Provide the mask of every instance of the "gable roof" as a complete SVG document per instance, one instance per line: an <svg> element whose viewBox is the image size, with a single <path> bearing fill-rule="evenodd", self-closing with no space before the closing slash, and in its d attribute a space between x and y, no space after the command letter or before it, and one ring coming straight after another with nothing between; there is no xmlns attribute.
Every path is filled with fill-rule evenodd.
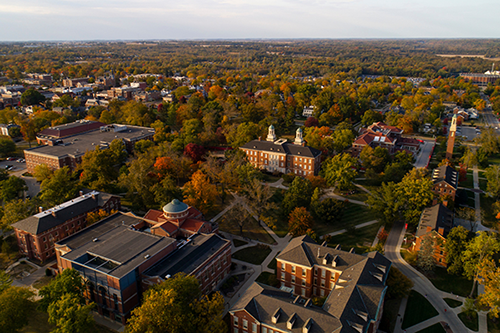
<svg viewBox="0 0 500 333"><path fill-rule="evenodd" d="M433 170L433 172L432 179L434 184L444 181L445 182L456 189L457 189L458 185L458 174L454 169L447 165L443 165Z"/></svg>
<svg viewBox="0 0 500 333"><path fill-rule="evenodd" d="M284 141L285 140L281 139L273 142L269 141L257 140L253 140L241 146L241 148L258 150L267 152L289 154L295 156L310 157L314 158L321 155L321 151L317 149L307 146L298 145Z"/></svg>
<svg viewBox="0 0 500 333"><path fill-rule="evenodd" d="M437 204L430 207L425 208L422 213L420 219L416 234L417 237L421 237L427 233L427 227L431 227L433 230L438 231L440 227L444 229L443 235L445 238L453 226L453 212L443 205L441 204Z"/></svg>

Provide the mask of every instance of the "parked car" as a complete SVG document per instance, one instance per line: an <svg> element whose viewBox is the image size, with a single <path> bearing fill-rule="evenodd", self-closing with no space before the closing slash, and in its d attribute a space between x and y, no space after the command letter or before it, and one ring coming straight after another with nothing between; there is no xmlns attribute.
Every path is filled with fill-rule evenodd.
<svg viewBox="0 0 500 333"><path fill-rule="evenodd" d="M9 157L5 160L9 161L13 161L17 159L16 157Z"/></svg>
<svg viewBox="0 0 500 333"><path fill-rule="evenodd" d="M13 165L6 165L4 168L7 170L11 170L13 167Z"/></svg>

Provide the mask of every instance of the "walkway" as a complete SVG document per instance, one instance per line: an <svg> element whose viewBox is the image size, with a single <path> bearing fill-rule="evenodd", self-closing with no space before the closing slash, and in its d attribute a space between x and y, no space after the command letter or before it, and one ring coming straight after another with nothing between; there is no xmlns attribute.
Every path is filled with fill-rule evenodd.
<svg viewBox="0 0 500 333"><path fill-rule="evenodd" d="M402 223L398 223L393 226L385 245L385 256L392 261L394 266L400 270L405 275L413 281L414 285L413 289L423 295L427 295L427 298L433 307L438 311L438 315L426 321L406 329L406 333L412 333L417 332L426 327L441 321L447 322L453 332L471 332L456 315L461 312L461 307L455 308L450 308L443 299L444 297L457 299L456 295L444 292L435 288L433 284L423 275L406 262L400 255L401 245L406 231ZM480 320L479 333L487 333L486 321L482 318L484 314L480 314ZM396 324L395 333L403 332L400 319ZM400 308L400 316L404 317L404 310ZM462 297L457 297L463 302L466 300Z"/></svg>

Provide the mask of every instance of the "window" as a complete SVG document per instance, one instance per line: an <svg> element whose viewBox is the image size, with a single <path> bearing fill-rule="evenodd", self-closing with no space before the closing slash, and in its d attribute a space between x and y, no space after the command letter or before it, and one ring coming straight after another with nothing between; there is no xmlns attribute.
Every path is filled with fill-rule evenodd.
<svg viewBox="0 0 500 333"><path fill-rule="evenodd" d="M305 277L306 275L306 270L304 269L302 269L302 276Z"/></svg>
<svg viewBox="0 0 500 333"><path fill-rule="evenodd" d="M253 333L257 333L257 325L254 323L252 323L252 331Z"/></svg>
<svg viewBox="0 0 500 333"><path fill-rule="evenodd" d="M285 274L283 271L281 274L281 280L285 280Z"/></svg>
<svg viewBox="0 0 500 333"><path fill-rule="evenodd" d="M323 297L325 292L324 291L322 288L320 291L320 296Z"/></svg>
<svg viewBox="0 0 500 333"><path fill-rule="evenodd" d="M317 275L318 274L318 270L316 267L314 270L314 275Z"/></svg>
<svg viewBox="0 0 500 333"><path fill-rule="evenodd" d="M293 274L291 278L292 283L295 283L295 277Z"/></svg>
<svg viewBox="0 0 500 333"><path fill-rule="evenodd" d="M302 286L305 286L306 284L305 280L302 280Z"/></svg>
<svg viewBox="0 0 500 333"><path fill-rule="evenodd" d="M233 324L234 326L238 326L238 317L234 316L233 319L234 317Z"/></svg>
<svg viewBox="0 0 500 333"><path fill-rule="evenodd" d="M330 289L333 289L334 285L334 284L333 280L331 283L330 281Z"/></svg>
<svg viewBox="0 0 500 333"><path fill-rule="evenodd" d="M46 238L44 236L43 238L43 242L46 242Z"/></svg>
<svg viewBox="0 0 500 333"><path fill-rule="evenodd" d="M248 321L245 319L243 319L243 329L246 329L244 330L248 329Z"/></svg>
<svg viewBox="0 0 500 333"><path fill-rule="evenodd" d="M321 272L321 275L324 279L326 276L326 270L323 269Z"/></svg>
<svg viewBox="0 0 500 333"><path fill-rule="evenodd" d="M302 288L302 293L301 293L303 297L305 297L306 291L305 287L303 290Z"/></svg>
<svg viewBox="0 0 500 333"><path fill-rule="evenodd" d="M261 331L263 332L261 333L267 333L267 327L262 327Z"/></svg>
<svg viewBox="0 0 500 333"><path fill-rule="evenodd" d="M118 298L116 294L113 295L114 300L114 304L115 310L118 310Z"/></svg>
<svg viewBox="0 0 500 333"><path fill-rule="evenodd" d="M296 266L292 266L292 273L295 273L296 271Z"/></svg>
<svg viewBox="0 0 500 333"><path fill-rule="evenodd" d="M238 327L234 327L234 333L239 333L239 331Z"/></svg>
<svg viewBox="0 0 500 333"><path fill-rule="evenodd" d="M325 285L325 281L323 280L321 280L321 287L324 287Z"/></svg>

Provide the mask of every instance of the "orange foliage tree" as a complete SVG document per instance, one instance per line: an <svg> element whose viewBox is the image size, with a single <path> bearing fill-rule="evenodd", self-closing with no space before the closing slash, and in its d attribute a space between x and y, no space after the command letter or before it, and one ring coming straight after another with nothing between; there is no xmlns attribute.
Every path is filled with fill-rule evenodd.
<svg viewBox="0 0 500 333"><path fill-rule="evenodd" d="M190 181L184 185L184 191L185 203L198 209L204 214L206 214L212 210L216 203L218 193L215 185L211 184L208 177L201 170L197 170L192 176Z"/></svg>
<svg viewBox="0 0 500 333"><path fill-rule="evenodd" d="M312 228L314 223L312 215L307 211L305 207L297 207L289 214L289 231L293 237L301 236L307 233L308 229Z"/></svg>

